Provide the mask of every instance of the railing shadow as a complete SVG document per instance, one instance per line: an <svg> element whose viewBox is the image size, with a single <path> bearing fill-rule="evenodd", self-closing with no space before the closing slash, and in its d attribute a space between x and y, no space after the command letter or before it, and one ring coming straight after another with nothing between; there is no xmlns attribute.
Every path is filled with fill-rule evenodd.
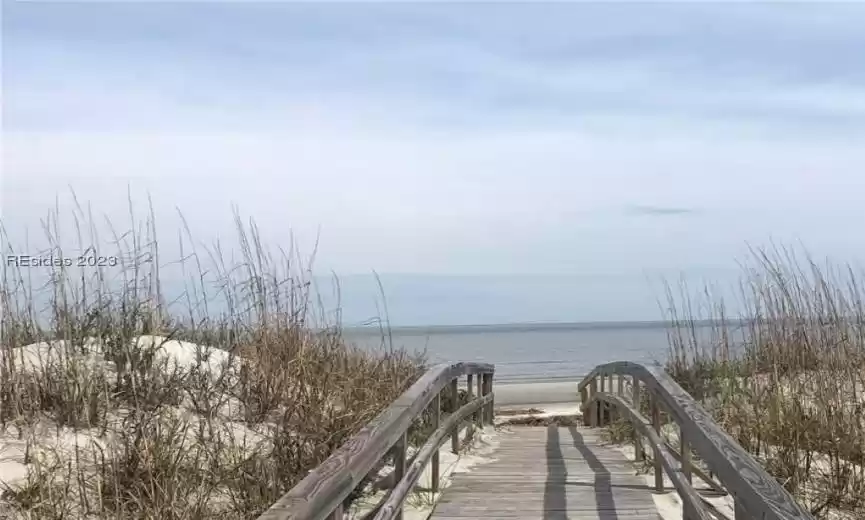
<svg viewBox="0 0 865 520"><path fill-rule="evenodd" d="M593 471L595 480L594 484L595 500L599 519L606 520L619 520L613 495L612 477L610 472L591 450L586 445L583 437L574 426L570 426L568 429L576 447L588 465Z"/></svg>
<svg viewBox="0 0 865 520"><path fill-rule="evenodd" d="M567 470L564 462L560 444L559 429L557 425L549 425L547 429L546 455L547 471L543 502L543 520L564 520L568 519L567 510L567 501L566 490Z"/></svg>

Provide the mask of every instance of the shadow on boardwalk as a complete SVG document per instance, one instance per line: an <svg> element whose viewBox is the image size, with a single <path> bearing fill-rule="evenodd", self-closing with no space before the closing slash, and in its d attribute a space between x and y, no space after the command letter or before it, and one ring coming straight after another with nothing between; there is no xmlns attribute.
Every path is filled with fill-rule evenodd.
<svg viewBox="0 0 865 520"><path fill-rule="evenodd" d="M431 517L435 520L473 519L540 520L658 520L659 516L650 491L643 477L637 475L632 464L619 452L605 445L600 430L577 427L530 427L514 427L503 433L492 459L466 473L455 475L451 484L444 492Z"/></svg>
<svg viewBox="0 0 865 520"><path fill-rule="evenodd" d="M567 507L567 487L571 485L587 485L574 482L567 482L568 478L566 466L561 448L560 428L551 424L547 429L547 444L546 449L547 471L547 478L544 494L544 520L565 520L569 518ZM586 444L584 438L576 428L571 426L568 430L575 447L595 474L595 479L593 485L599 518L605 520L618 520L619 516L616 511L615 500L612 493L612 481L611 474L600 460ZM646 490L646 486L633 486L638 487Z"/></svg>

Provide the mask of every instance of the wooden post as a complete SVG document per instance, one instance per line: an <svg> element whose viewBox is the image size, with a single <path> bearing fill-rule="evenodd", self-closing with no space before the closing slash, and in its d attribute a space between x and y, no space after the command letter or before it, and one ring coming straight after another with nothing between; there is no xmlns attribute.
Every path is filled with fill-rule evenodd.
<svg viewBox="0 0 865 520"><path fill-rule="evenodd" d="M591 407L589 411L590 415L589 426L593 427L597 427L599 424L599 406L597 403ZM598 380L597 376L592 378L590 386L591 387L590 398L594 397L598 392Z"/></svg>
<svg viewBox="0 0 865 520"><path fill-rule="evenodd" d="M617 407L611 403L607 403L607 410L608 415L607 419L609 425L616 420ZM609 375L609 382L608 393L613 396L615 392L614 380L615 378L615 374L611 372Z"/></svg>
<svg viewBox="0 0 865 520"><path fill-rule="evenodd" d="M434 497L435 493L438 491L440 475L440 456L439 451L437 448L432 456L431 467L431 489ZM441 399L441 395L439 392L433 400L432 404L434 408L432 415L432 428L434 432L439 428L440 422Z"/></svg>
<svg viewBox="0 0 865 520"><path fill-rule="evenodd" d="M607 413L606 424L610 424L614 420L616 411L615 407L611 404L607 402L606 409ZM610 371L609 378L609 382L608 393L613 394L614 390L614 373Z"/></svg>
<svg viewBox="0 0 865 520"><path fill-rule="evenodd" d="M344 515L344 511L343 504L339 504L336 509L334 509L328 517L328 520L343 520Z"/></svg>
<svg viewBox="0 0 865 520"><path fill-rule="evenodd" d="M588 410L586 406L588 399L588 387L584 387L579 390L579 398L580 404L579 409L582 413L582 420L584 426L589 426L589 415Z"/></svg>
<svg viewBox="0 0 865 520"><path fill-rule="evenodd" d="M734 507L734 515L735 520L751 520L741 501L737 498L735 498Z"/></svg>
<svg viewBox="0 0 865 520"><path fill-rule="evenodd" d="M404 432L397 443L394 447L394 454L393 487L395 488L401 482L405 475L407 447L407 432ZM402 520L403 516L403 511L401 506L397 514L394 518L397 520Z"/></svg>
<svg viewBox="0 0 865 520"><path fill-rule="evenodd" d="M617 393L618 397L623 398L624 396L624 382L625 376L621 374L617 374ZM615 419L618 420L621 416L617 406L615 409Z"/></svg>
<svg viewBox="0 0 865 520"><path fill-rule="evenodd" d="M489 390L493 395L489 404L489 410L490 424L494 424L495 415L494 400L495 402L494 391L494 373L489 373Z"/></svg>
<svg viewBox="0 0 865 520"><path fill-rule="evenodd" d="M693 484L692 473L692 465L691 456L692 456L690 444L684 429L680 427L680 438L681 460L681 470L689 484Z"/></svg>
<svg viewBox="0 0 865 520"><path fill-rule="evenodd" d="M654 452L654 467L655 487L656 491L661 492L664 490L663 475L663 470L661 462L661 458L660 447L655 447ZM660 411L658 404L658 400L655 395L651 395L651 411L653 428L660 437L661 426Z"/></svg>
<svg viewBox="0 0 865 520"><path fill-rule="evenodd" d="M467 402L471 402L474 398L473 383L473 374L467 374ZM466 430L465 441L467 444L471 440L473 433L473 423L470 419L466 424Z"/></svg>
<svg viewBox="0 0 865 520"><path fill-rule="evenodd" d="M484 408L482 407L477 410L473 415L474 420L479 430L483 430L483 420ZM478 399L484 395L483 380L484 378L482 374L478 374L477 381L477 393Z"/></svg>
<svg viewBox="0 0 865 520"><path fill-rule="evenodd" d="M598 414L598 418L596 426L605 426L605 404L599 401L597 404ZM603 372L598 375L600 386L600 392L605 394L606 390L606 376Z"/></svg>
<svg viewBox="0 0 865 520"><path fill-rule="evenodd" d="M455 413L459 409L458 388L458 382L456 378L450 382L451 400L451 413ZM459 425L456 425L451 435L451 449L454 454L458 454L460 446L459 439Z"/></svg>
<svg viewBox="0 0 865 520"><path fill-rule="evenodd" d="M681 461L681 471L689 484L693 484L691 465L691 448L684 430L680 425L680 439ZM683 520L696 520L698 517L697 513L694 509L687 501L683 501Z"/></svg>
<svg viewBox="0 0 865 520"><path fill-rule="evenodd" d="M634 431L634 437L635 459L637 461L645 461L645 454L643 450L642 439L639 431L635 426ZM634 408L638 411L640 411L640 402L641 398L640 391L640 380L634 375L632 382L632 400Z"/></svg>
<svg viewBox="0 0 865 520"><path fill-rule="evenodd" d="M492 393L492 385L493 373L485 373L483 376L483 391L482 395L485 397ZM483 424L494 424L494 411L492 407L492 401L483 408Z"/></svg>
<svg viewBox="0 0 865 520"><path fill-rule="evenodd" d="M616 409L613 405L608 403L606 407L607 411L607 424L610 424L615 419ZM609 387L608 391L611 395L614 391L614 378L615 374L611 371L608 376L609 378Z"/></svg>

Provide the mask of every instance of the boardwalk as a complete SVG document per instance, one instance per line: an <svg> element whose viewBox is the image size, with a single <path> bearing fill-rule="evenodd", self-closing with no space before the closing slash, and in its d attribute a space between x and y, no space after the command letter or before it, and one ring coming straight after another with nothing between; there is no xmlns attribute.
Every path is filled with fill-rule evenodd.
<svg viewBox="0 0 865 520"><path fill-rule="evenodd" d="M622 361L599 365L577 384L580 407L589 427L513 427L512 433L504 435L493 461L477 466L468 474L456 475L433 512L432 519L481 518L564 520L659 520L650 489L620 452L603 446L600 429L614 416L628 420L637 434L633 439L636 452L651 454L654 470L653 489L663 491L665 474L680 498L686 520L715 520L715 515L692 484L695 476L705 481L713 490L731 495L735 501L735 520L814 520L813 516L790 495L786 489L717 424L707 412L660 367ZM480 427L494 423L495 397L493 385L494 365L474 362L460 362L433 366L376 418L334 452L260 516L259 520L342 520L351 495L386 458L394 461L393 486L380 504L373 520L402 520L406 500L429 464L434 491L438 491L440 471L439 447L450 441L452 452L458 453L461 427L470 421ZM430 420L433 430L419 451L409 459L409 431L422 416ZM680 448L672 447L659 435L666 422L679 429ZM695 455L712 473L707 474L692 463ZM459 390L459 378L466 377L464 405Z"/></svg>
<svg viewBox="0 0 865 520"><path fill-rule="evenodd" d="M464 518L518 518L530 520L600 519L607 520L655 520L659 518L651 493L643 477L637 476L633 465L620 452L603 446L598 429L550 426L546 427L513 427L511 432L501 434L501 444L493 455L494 461L477 466L469 473L455 475L452 485L446 489L431 518L437 520Z"/></svg>

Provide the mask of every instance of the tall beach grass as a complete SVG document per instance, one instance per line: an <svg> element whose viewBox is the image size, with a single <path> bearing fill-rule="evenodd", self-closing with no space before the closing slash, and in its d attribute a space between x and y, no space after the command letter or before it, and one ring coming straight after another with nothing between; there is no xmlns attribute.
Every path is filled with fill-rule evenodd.
<svg viewBox="0 0 865 520"><path fill-rule="evenodd" d="M754 251L750 262L744 266L737 317L730 319L727 303L708 290L695 297L686 289L680 292L668 291L669 315L671 322L670 349L666 367L669 373L710 411L718 423L728 432L818 518L865 518L865 305L865 288L858 272L850 266L817 262L806 253L794 249L777 248ZM695 321L707 318L715 320L710 335L698 333Z"/></svg>
<svg viewBox="0 0 865 520"><path fill-rule="evenodd" d="M0 518L150 518L154 519L251 518L262 512L405 390L424 369L424 356L395 348L385 340L378 351L358 349L343 338L338 316L328 313L317 296L311 274L312 256L303 261L295 250L269 250L255 225L236 218L236 242L199 246L184 223L178 236L179 258L162 259L152 209L142 221L131 214L128 230L98 225L89 210L77 206L71 215L50 214L43 228L46 247L36 253L11 242L4 222L0 361L0 441L4 448L0 489ZM75 265L24 266L20 255L74 259L98 253L105 259L79 268ZM162 279L166 270L183 273L179 291L176 278L168 289ZM69 230L60 231L59 219L74 223L75 245L68 247Z"/></svg>

